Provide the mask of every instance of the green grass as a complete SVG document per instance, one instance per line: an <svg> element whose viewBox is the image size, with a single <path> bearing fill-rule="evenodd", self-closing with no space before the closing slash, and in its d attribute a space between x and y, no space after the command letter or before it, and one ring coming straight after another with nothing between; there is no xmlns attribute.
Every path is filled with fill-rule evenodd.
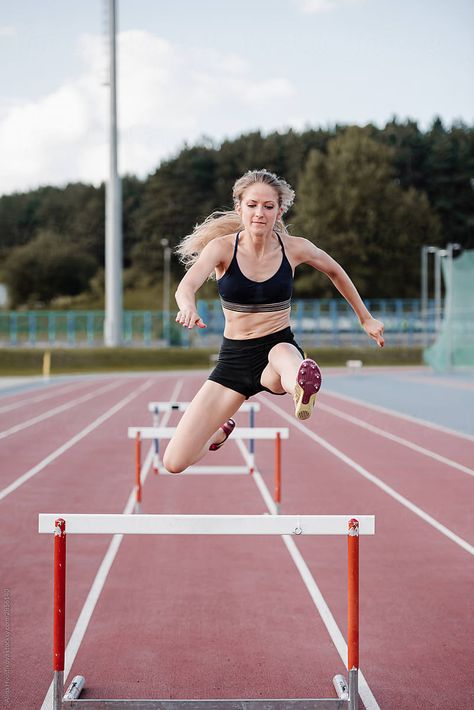
<svg viewBox="0 0 474 710"><path fill-rule="evenodd" d="M87 348L61 349L51 349L51 374L126 371L157 371L162 370L208 368L212 365L211 356L217 353L217 348L203 349L164 348L160 349L134 348ZM322 367L335 366L344 366L348 359L361 359L364 365L392 366L397 365L422 365L422 348L384 348L383 350L372 348L333 348L309 349L307 355L317 360ZM0 350L0 376L27 375L42 375L44 349L5 348Z"/></svg>

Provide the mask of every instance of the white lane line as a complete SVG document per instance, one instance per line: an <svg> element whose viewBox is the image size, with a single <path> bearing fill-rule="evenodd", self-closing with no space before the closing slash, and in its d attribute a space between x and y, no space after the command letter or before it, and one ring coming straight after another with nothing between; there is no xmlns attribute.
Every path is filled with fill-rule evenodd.
<svg viewBox="0 0 474 710"><path fill-rule="evenodd" d="M95 390L74 400L71 400L64 404L49 410L42 414L25 421L6 430L0 432L0 440L32 426L54 416L92 399L123 384L123 381L119 380L105 385L101 388Z"/></svg>
<svg viewBox="0 0 474 710"><path fill-rule="evenodd" d="M453 380L437 377L422 377L414 375L404 374L401 372L397 373L397 377L403 381L412 382L416 382L428 385L442 386L453 389L460 389L465 391L467 389L474 389L474 384L472 381L464 380Z"/></svg>
<svg viewBox="0 0 474 710"><path fill-rule="evenodd" d="M267 406L289 422L332 454L338 458L355 471L375 485L412 512L469 553L474 555L474 546L456 534L399 493L394 489L386 484L379 478L368 471L341 451L303 425L301 423L278 406L274 404L269 400L261 398L261 400Z"/></svg>
<svg viewBox="0 0 474 710"><path fill-rule="evenodd" d="M347 644L316 582L296 545L294 540L288 535L284 535L282 538L297 568L331 638L335 646L338 653L347 669L347 663L348 653ZM358 677L359 694L365 706L366 710L381 710L374 696L362 671L359 669Z"/></svg>
<svg viewBox="0 0 474 710"><path fill-rule="evenodd" d="M370 403L366 401L345 395L332 391L326 387L323 394L344 400L388 415L414 423L420 426L422 426L470 441L474 442L474 436L454 430L452 429L426 420L402 413L398 411Z"/></svg>
<svg viewBox="0 0 474 710"><path fill-rule="evenodd" d="M139 394L146 389L152 384L153 380L150 379L124 398L82 430L25 473L10 484L5 488L0 491L0 501L16 490L56 459L99 426L121 409Z"/></svg>
<svg viewBox="0 0 474 710"><path fill-rule="evenodd" d="M101 593L124 536L123 534L114 534L101 563L70 638L65 653L65 668L64 679L66 680L76 656ZM141 470L143 483L151 466L153 455L153 447L150 447ZM40 710L48 710L52 709L53 687L52 682ZM135 491L133 488L123 514L132 514L135 502Z"/></svg>
<svg viewBox="0 0 474 710"><path fill-rule="evenodd" d="M316 582L293 539L287 535L281 535L283 541L299 572L334 645L346 668L348 655L347 644ZM381 710L361 670L359 668L359 694L367 710ZM259 471L255 470L252 476L270 513L277 514L276 506L268 489ZM245 460L249 462L248 450L241 440L235 440Z"/></svg>
<svg viewBox="0 0 474 710"><path fill-rule="evenodd" d="M71 669L87 629L97 603L123 539L123 534L114 534L101 563L66 648L65 655L65 669L64 674L65 690L67 686L66 682ZM142 484L144 484L150 471L155 448L151 445L141 469ZM53 681L51 683L40 710L51 710L53 698ZM133 487L122 514L129 514L133 512L135 501L135 487ZM183 384L182 380L177 382L170 401L175 401ZM162 417L167 422L172 413L171 411Z"/></svg>
<svg viewBox="0 0 474 710"><path fill-rule="evenodd" d="M274 515L277 511L275 503L261 475L252 462L249 452L242 440L234 439L234 441L238 447L248 467L253 467L254 469L253 474L247 474L252 476L259 490L270 513Z"/></svg>
<svg viewBox="0 0 474 710"><path fill-rule="evenodd" d="M318 403L318 409L326 411L351 423L413 450L417 452L465 473L474 476L474 469L470 468L412 442L406 439L390 433L380 428L362 421L355 417L323 403Z"/></svg>
<svg viewBox="0 0 474 710"><path fill-rule="evenodd" d="M78 389L82 386L91 384L91 380L81 380L61 387L53 386L53 388L49 388L47 392L35 397L28 397L19 401L18 400L9 404L0 407L0 414L10 411L52 398L60 394L63 394L74 389Z"/></svg>

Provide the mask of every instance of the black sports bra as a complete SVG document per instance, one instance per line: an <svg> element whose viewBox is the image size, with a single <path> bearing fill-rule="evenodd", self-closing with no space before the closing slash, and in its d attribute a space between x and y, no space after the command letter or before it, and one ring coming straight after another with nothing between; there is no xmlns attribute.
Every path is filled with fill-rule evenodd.
<svg viewBox="0 0 474 710"><path fill-rule="evenodd" d="M217 280L218 290L221 300L222 307L228 310L249 313L271 312L285 310L291 306L291 302L293 279L292 269L285 252L281 238L275 231L282 250L282 260L279 268L275 274L265 281L259 282L248 279L241 271L237 259L237 251L240 231L236 235L233 257L228 268L222 277Z"/></svg>

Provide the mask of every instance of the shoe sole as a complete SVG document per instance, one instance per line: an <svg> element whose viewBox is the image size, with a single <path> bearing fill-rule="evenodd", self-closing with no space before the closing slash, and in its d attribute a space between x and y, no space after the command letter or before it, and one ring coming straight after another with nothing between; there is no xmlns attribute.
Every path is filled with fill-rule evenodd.
<svg viewBox="0 0 474 710"><path fill-rule="evenodd" d="M312 360L306 358L301 364L298 371L297 380L294 397L295 401L295 416L301 420L306 420L310 418L316 402L316 396L321 386L322 378L320 370L316 363Z"/></svg>

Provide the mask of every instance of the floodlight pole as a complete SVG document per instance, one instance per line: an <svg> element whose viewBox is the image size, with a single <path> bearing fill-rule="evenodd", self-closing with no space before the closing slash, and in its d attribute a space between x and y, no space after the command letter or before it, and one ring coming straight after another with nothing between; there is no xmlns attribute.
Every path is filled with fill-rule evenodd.
<svg viewBox="0 0 474 710"><path fill-rule="evenodd" d="M438 248L434 246L423 246L421 250L421 318L423 339L425 347L428 343L428 332L427 328L428 322L428 262L429 253L435 253L435 258L438 251Z"/></svg>
<svg viewBox="0 0 474 710"><path fill-rule="evenodd" d="M447 257L448 253L445 249L438 249L435 254L435 279L434 283L435 303L435 330L436 334L438 336L441 326L443 312L441 292L441 259ZM445 310L446 308L446 302L445 304Z"/></svg>
<svg viewBox="0 0 474 710"><path fill-rule="evenodd" d="M163 324L163 338L166 346L170 346L170 270L171 250L168 239L161 239L161 244L163 248L163 295L162 302Z"/></svg>
<svg viewBox="0 0 474 710"><path fill-rule="evenodd" d="M446 248L447 264L447 279L448 291L446 307L446 318L448 327L447 340L447 353L448 369L451 371L454 365L453 350L453 334L454 296L454 269L453 265L454 255L454 251L461 249L461 245L457 243L448 243Z"/></svg>
<svg viewBox="0 0 474 710"><path fill-rule="evenodd" d="M105 346L115 347L121 344L122 340L122 215L121 182L118 174L117 104L116 71L116 0L108 0L109 54L109 177L106 187L106 223L105 256L105 311L104 336Z"/></svg>

